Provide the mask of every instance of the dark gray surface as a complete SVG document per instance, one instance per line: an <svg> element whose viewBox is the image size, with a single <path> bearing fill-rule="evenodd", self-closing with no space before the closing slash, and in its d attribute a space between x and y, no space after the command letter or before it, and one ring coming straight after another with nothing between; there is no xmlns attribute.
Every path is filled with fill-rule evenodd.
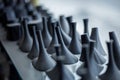
<svg viewBox="0 0 120 80"><path fill-rule="evenodd" d="M20 50L18 46L16 41L12 42L5 39L6 34L3 28L0 27L0 33L1 31L0 38L1 42L6 51L11 59L15 67L20 75L22 79L23 80L44 80L45 73L44 72L40 72L34 69L32 65L31 60L27 58L27 54L25 54L22 52Z"/></svg>

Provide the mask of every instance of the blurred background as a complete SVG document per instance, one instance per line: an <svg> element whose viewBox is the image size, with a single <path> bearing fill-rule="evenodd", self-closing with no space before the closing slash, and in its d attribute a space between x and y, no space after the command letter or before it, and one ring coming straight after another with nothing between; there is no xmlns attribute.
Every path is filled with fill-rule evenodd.
<svg viewBox="0 0 120 80"><path fill-rule="evenodd" d="M120 17L120 1L118 0L48 0L50 1L46 0L40 0L40 4L44 6L49 9L49 11L53 13L56 18L58 18L59 15L65 15L66 17L72 15L74 19L77 23L77 29L80 34L84 33L83 32L83 24L82 19L87 18L89 18L89 28L90 32L92 27L97 27L99 28L100 38L102 42L103 46L104 45L106 40L108 40L108 32L113 31L115 31L117 34L118 35L120 34L120 29L119 31L120 23L119 19ZM118 36L119 38L120 38L120 36Z"/></svg>

